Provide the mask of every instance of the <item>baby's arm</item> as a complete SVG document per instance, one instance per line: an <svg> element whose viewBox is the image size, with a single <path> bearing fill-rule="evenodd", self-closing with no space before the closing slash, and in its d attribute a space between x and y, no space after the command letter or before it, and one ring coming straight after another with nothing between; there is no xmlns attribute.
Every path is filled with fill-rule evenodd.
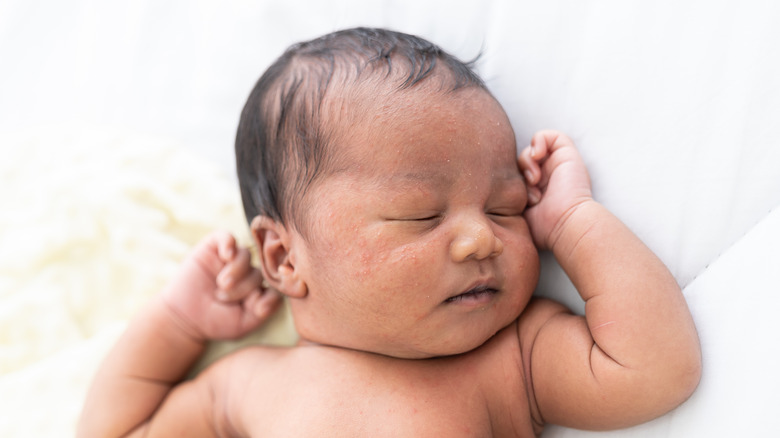
<svg viewBox="0 0 780 438"><path fill-rule="evenodd" d="M77 435L86 437L139 436L201 436L202 432L214 427L213 420L209 415L210 394L207 379L180 384L190 368L203 352L208 340L240 337L259 325L273 312L280 300L276 291L262 290L260 272L251 267L249 250L238 248L233 237L226 233L213 233L201 242L185 261L174 280L134 319L98 371L86 400ZM203 429L200 434L193 434L197 429Z"/></svg>
<svg viewBox="0 0 780 438"><path fill-rule="evenodd" d="M534 317L520 324L532 333L520 334L531 346L525 356L541 421L589 429L602 429L622 427L646 421L667 412L686 399L698 384L700 373L700 348L696 331L685 301L675 280L660 260L620 221L591 197L589 177L581 158L568 136L552 131L544 131L535 135L530 147L521 153L520 164L528 182L530 206L525 214L536 244L542 249L551 250L586 302L584 318L570 314L557 304L542 301L534 304Z"/></svg>

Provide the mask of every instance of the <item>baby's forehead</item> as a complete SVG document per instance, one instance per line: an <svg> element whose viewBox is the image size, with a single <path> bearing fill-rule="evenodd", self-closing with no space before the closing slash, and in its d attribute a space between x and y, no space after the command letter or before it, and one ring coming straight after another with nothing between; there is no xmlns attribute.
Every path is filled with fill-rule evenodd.
<svg viewBox="0 0 780 438"><path fill-rule="evenodd" d="M321 121L326 129L338 132L342 135L349 135L351 131L363 128L376 130L382 128L381 124L398 116L414 114L429 110L431 102L435 102L438 108L445 109L450 105L457 105L456 100L468 99L477 94L491 96L487 90L475 85L453 88L448 71L442 67L422 81L407 89L397 86L406 75L401 71L397 71L394 78L389 78L379 74L366 75L350 81L340 78L332 82L323 96L321 111Z"/></svg>
<svg viewBox="0 0 780 438"><path fill-rule="evenodd" d="M389 83L378 81L374 78L370 78L350 84L336 85L329 89L323 100L323 121L335 128L355 129L362 124L376 125L382 118L395 114L407 113L415 110L423 102L433 97L432 92L429 88L421 86L410 89L398 89Z"/></svg>
<svg viewBox="0 0 780 438"><path fill-rule="evenodd" d="M370 150L377 147L379 143L386 145L396 137L401 135L408 129L420 123L434 101L440 110L445 110L448 105L453 104L450 100L454 98L432 86L423 85L409 89L398 89L386 84L377 85L372 82L367 81L334 89L323 101L321 122L325 131L331 133L328 147L333 154L346 153L352 147L359 144L362 150ZM428 125L432 130L438 126Z"/></svg>
<svg viewBox="0 0 780 438"><path fill-rule="evenodd" d="M333 97L327 121L331 126L330 155L335 158L332 169L336 172L351 170L358 166L388 171L388 166L399 167L390 169L401 175L420 175L424 168L427 175L454 160L465 157L469 160L496 161L493 165L505 165L504 160L516 168L516 154L514 133L502 108L488 92L479 87L467 87L452 92L444 91L434 86L400 90L386 88L380 91L363 88L356 92L352 91Z"/></svg>

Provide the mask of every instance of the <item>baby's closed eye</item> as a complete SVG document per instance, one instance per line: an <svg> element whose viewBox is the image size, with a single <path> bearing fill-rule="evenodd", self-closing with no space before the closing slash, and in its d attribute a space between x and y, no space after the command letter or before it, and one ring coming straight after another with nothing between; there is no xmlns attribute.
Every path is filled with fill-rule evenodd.
<svg viewBox="0 0 780 438"><path fill-rule="evenodd" d="M424 232L432 230L438 226L444 219L444 213L440 211L434 211L427 210L423 211L416 211L400 212L388 215L383 219L392 225L396 225L408 230L415 232Z"/></svg>
<svg viewBox="0 0 780 438"><path fill-rule="evenodd" d="M404 215L393 220L404 221L421 222L437 220L437 219L441 218L442 214L440 213L420 213L418 214Z"/></svg>
<svg viewBox="0 0 780 438"><path fill-rule="evenodd" d="M498 208L492 208L486 211L486 215L501 217L506 217L521 216L524 210L523 208L513 207L502 207Z"/></svg>

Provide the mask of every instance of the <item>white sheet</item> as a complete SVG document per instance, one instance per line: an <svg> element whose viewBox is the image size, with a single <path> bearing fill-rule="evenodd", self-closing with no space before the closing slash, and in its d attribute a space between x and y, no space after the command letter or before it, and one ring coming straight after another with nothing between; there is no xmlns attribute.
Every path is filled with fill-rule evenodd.
<svg viewBox="0 0 780 438"><path fill-rule="evenodd" d="M741 437L776 436L780 429L776 417L777 409L780 404L780 380L776 377L780 366L780 321L777 317L777 307L766 304L776 302L778 289L776 274L780 261L780 208L777 208L712 263L683 290L697 324L705 360L700 387L687 402L671 413L648 423L622 431L590 433L552 426L546 430L544 436L557 438L603 436L642 438L669 437Z"/></svg>
<svg viewBox="0 0 780 438"><path fill-rule="evenodd" d="M166 279L189 245L214 226L244 231L232 174L232 139L242 103L261 71L290 43L354 24L386 26L425 36L465 59L485 50L479 68L512 119L521 146L537 128L566 130L578 143L592 174L595 196L620 217L664 260L685 290L703 340L705 374L700 389L686 405L653 423L610 434L622 437L676 437L746 435L777 436L780 428L772 415L778 407L778 319L774 317L780 288L771 273L777 264L777 213L769 213L780 204L780 145L775 135L780 113L780 3L768 0L734 2L678 1L417 1L377 2L352 0L334 1L113 2L33 0L0 2L0 360L0 437L68 436L92 367L129 314ZM556 265L547 256L539 291L581 310L581 303ZM544 436L589 437L590 433L551 427ZM51 413L47 423L31 419L33 407ZM282 321L280 331L286 336L290 321Z"/></svg>

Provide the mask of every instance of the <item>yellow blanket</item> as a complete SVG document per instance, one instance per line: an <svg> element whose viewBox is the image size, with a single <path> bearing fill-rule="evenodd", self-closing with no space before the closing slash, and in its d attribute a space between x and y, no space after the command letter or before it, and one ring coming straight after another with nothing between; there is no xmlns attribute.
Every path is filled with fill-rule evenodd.
<svg viewBox="0 0 780 438"><path fill-rule="evenodd" d="M93 372L128 320L144 301L160 290L192 245L216 227L233 231L242 242L249 242L237 189L232 179L184 148L163 140L92 128L72 128L57 126L32 132L0 133L4 159L0 162L0 336L0 437L70 437ZM290 343L295 337L287 314L282 312L264 331L243 342ZM206 362L235 345L225 343L210 350Z"/></svg>

